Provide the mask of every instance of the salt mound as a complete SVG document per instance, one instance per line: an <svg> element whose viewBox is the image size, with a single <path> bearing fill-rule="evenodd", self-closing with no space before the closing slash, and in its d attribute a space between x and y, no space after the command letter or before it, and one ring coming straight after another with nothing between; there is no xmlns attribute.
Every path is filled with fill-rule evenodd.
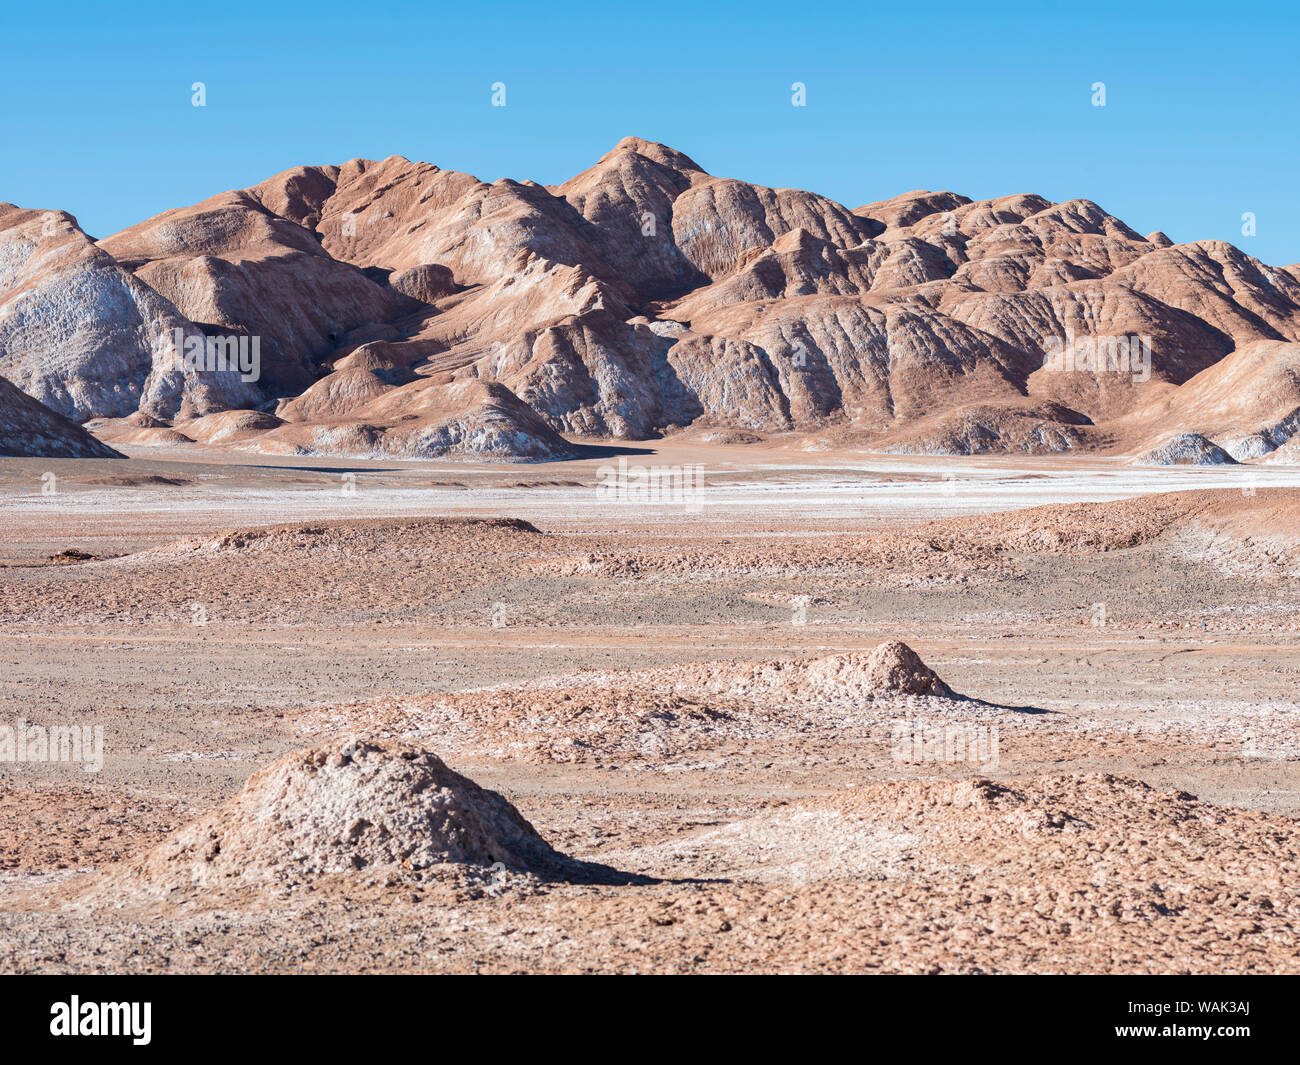
<svg viewBox="0 0 1300 1065"><path fill-rule="evenodd" d="M1281 821L1203 804L1187 793L1158 791L1135 779L1095 773L1043 776L999 782L981 778L957 780L883 780L771 808L750 817L637 852L635 860L664 874L788 883L843 879L903 882L934 878L949 880L996 868L1043 881L1068 869L1090 875L1104 852L1112 876L1149 890L1153 859L1198 874L1194 866L1225 853L1221 840L1234 839L1231 849L1239 860ZM1295 854L1294 821L1285 828L1286 849ZM634 854L616 852L608 857L630 862ZM1249 878L1251 869L1243 864L1239 874Z"/></svg>
<svg viewBox="0 0 1300 1065"><path fill-rule="evenodd" d="M879 645L868 653L854 652L817 659L804 665L807 682L819 691L858 694L899 694L926 695L951 698L954 693L920 658L909 646L899 640L891 640Z"/></svg>
<svg viewBox="0 0 1300 1065"><path fill-rule="evenodd" d="M897 639L880 644L870 652L849 652L812 660L781 660L756 664L720 678L728 692L738 695L756 694L753 689L784 689L794 693L817 697L849 696L862 697L883 694L923 695L953 698L954 693L920 658L910 647Z"/></svg>
<svg viewBox="0 0 1300 1065"><path fill-rule="evenodd" d="M896 640L892 640L877 646L866 658L862 668L871 687L879 691L952 697L953 692L920 658L908 645Z"/></svg>
<svg viewBox="0 0 1300 1065"><path fill-rule="evenodd" d="M522 535L543 535L530 522L514 518L439 518L349 519L226 529L209 538L190 537L122 557L129 564L200 555L207 557L258 554L272 559L287 559L297 566L308 552L332 559L383 553L392 558L426 558L431 550L449 541L453 548L471 538L481 553Z"/></svg>
<svg viewBox="0 0 1300 1065"><path fill-rule="evenodd" d="M485 866L500 862L510 869L541 874L558 869L565 862L506 799L451 770L433 753L405 743L348 740L285 755L254 774L236 796L176 832L132 864L124 875L160 892L191 887L251 886L272 883L289 885L323 875L392 868L416 871L453 863Z"/></svg>

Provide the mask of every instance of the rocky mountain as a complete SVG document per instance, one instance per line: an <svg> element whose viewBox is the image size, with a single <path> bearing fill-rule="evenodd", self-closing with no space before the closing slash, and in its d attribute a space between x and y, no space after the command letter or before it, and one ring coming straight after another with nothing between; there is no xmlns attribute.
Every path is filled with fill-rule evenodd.
<svg viewBox="0 0 1300 1065"><path fill-rule="evenodd" d="M83 428L51 410L23 392L7 380L0 378L0 456L23 456L65 458L122 458L118 452L98 440Z"/></svg>
<svg viewBox="0 0 1300 1065"><path fill-rule="evenodd" d="M492 183L401 158L299 168L160 216L94 243L65 215L0 208L0 373L52 408L122 442L205 443L285 453L558 457L586 439L643 440L678 431L739 430L760 437L926 453L1043 452L1089 449L1148 456L1225 453L1243 461L1271 456L1300 428L1300 382L1292 369L1300 343L1300 278L1215 240L1175 245L1160 232L1142 236L1092 202L1018 195L977 202L951 192L917 191L851 209L819 195L712 176L681 152L628 137L592 167L557 187L507 180ZM169 337L259 341L257 379L206 365L177 367ZM1203 435L1208 447L1160 449L1177 434Z"/></svg>
<svg viewBox="0 0 1300 1065"><path fill-rule="evenodd" d="M214 410L261 402L265 396L229 371L208 373L178 365L171 348L178 329L183 337L202 336L201 330L149 284L93 242L67 213L25 211L0 203L0 374L51 409L78 422L95 417L122 417L139 412L163 419L194 416Z"/></svg>

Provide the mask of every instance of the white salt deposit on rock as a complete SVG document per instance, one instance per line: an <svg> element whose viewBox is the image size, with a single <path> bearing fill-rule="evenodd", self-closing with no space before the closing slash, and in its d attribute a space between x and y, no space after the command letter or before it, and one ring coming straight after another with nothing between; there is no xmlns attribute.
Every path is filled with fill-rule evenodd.
<svg viewBox="0 0 1300 1065"><path fill-rule="evenodd" d="M129 866L124 875L157 891L209 887L299 883L317 876L382 869L415 871L451 864L489 866L499 862L512 870L542 874L565 863L507 800L448 768L434 753L406 744L349 740L285 755L253 775L237 795L177 832Z"/></svg>
<svg viewBox="0 0 1300 1065"><path fill-rule="evenodd" d="M1232 455L1202 435L1195 433L1180 433L1171 437L1158 446L1144 453L1134 460L1134 464L1159 466L1182 465L1233 465L1237 461Z"/></svg>

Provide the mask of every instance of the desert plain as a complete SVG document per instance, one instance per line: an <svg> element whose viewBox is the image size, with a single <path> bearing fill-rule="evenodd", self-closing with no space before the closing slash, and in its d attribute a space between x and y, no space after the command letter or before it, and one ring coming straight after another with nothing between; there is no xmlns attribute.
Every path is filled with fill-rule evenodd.
<svg viewBox="0 0 1300 1065"><path fill-rule="evenodd" d="M1268 973L1300 971L1300 697L1300 475L1291 467L1144 467L1102 456L924 456L710 443L683 434L542 463L354 460L116 444L128 459L0 459L0 724L102 726L102 763L0 761L0 970L7 972L543 972ZM600 472L621 458L631 466L698 471L683 499L610 498Z"/></svg>
<svg viewBox="0 0 1300 1065"><path fill-rule="evenodd" d="M629 137L562 184L477 176L400 156L303 165L95 238L66 210L0 205L0 970L14 972L530 972L1272 973L1298 966L1296 592L1300 568L1300 265L1269 265L1228 242L1142 234L1091 200L914 190L858 206L715 174L666 144Z"/></svg>

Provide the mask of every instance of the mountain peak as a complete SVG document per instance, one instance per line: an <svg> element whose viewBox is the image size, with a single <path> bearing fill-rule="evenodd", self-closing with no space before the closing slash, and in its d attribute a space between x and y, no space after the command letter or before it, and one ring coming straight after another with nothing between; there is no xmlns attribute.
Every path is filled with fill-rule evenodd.
<svg viewBox="0 0 1300 1065"><path fill-rule="evenodd" d="M611 159L621 154L634 153L652 161L676 169L703 172L703 169L688 156L661 143L647 140L633 136L626 136L614 148L602 158L601 162Z"/></svg>

